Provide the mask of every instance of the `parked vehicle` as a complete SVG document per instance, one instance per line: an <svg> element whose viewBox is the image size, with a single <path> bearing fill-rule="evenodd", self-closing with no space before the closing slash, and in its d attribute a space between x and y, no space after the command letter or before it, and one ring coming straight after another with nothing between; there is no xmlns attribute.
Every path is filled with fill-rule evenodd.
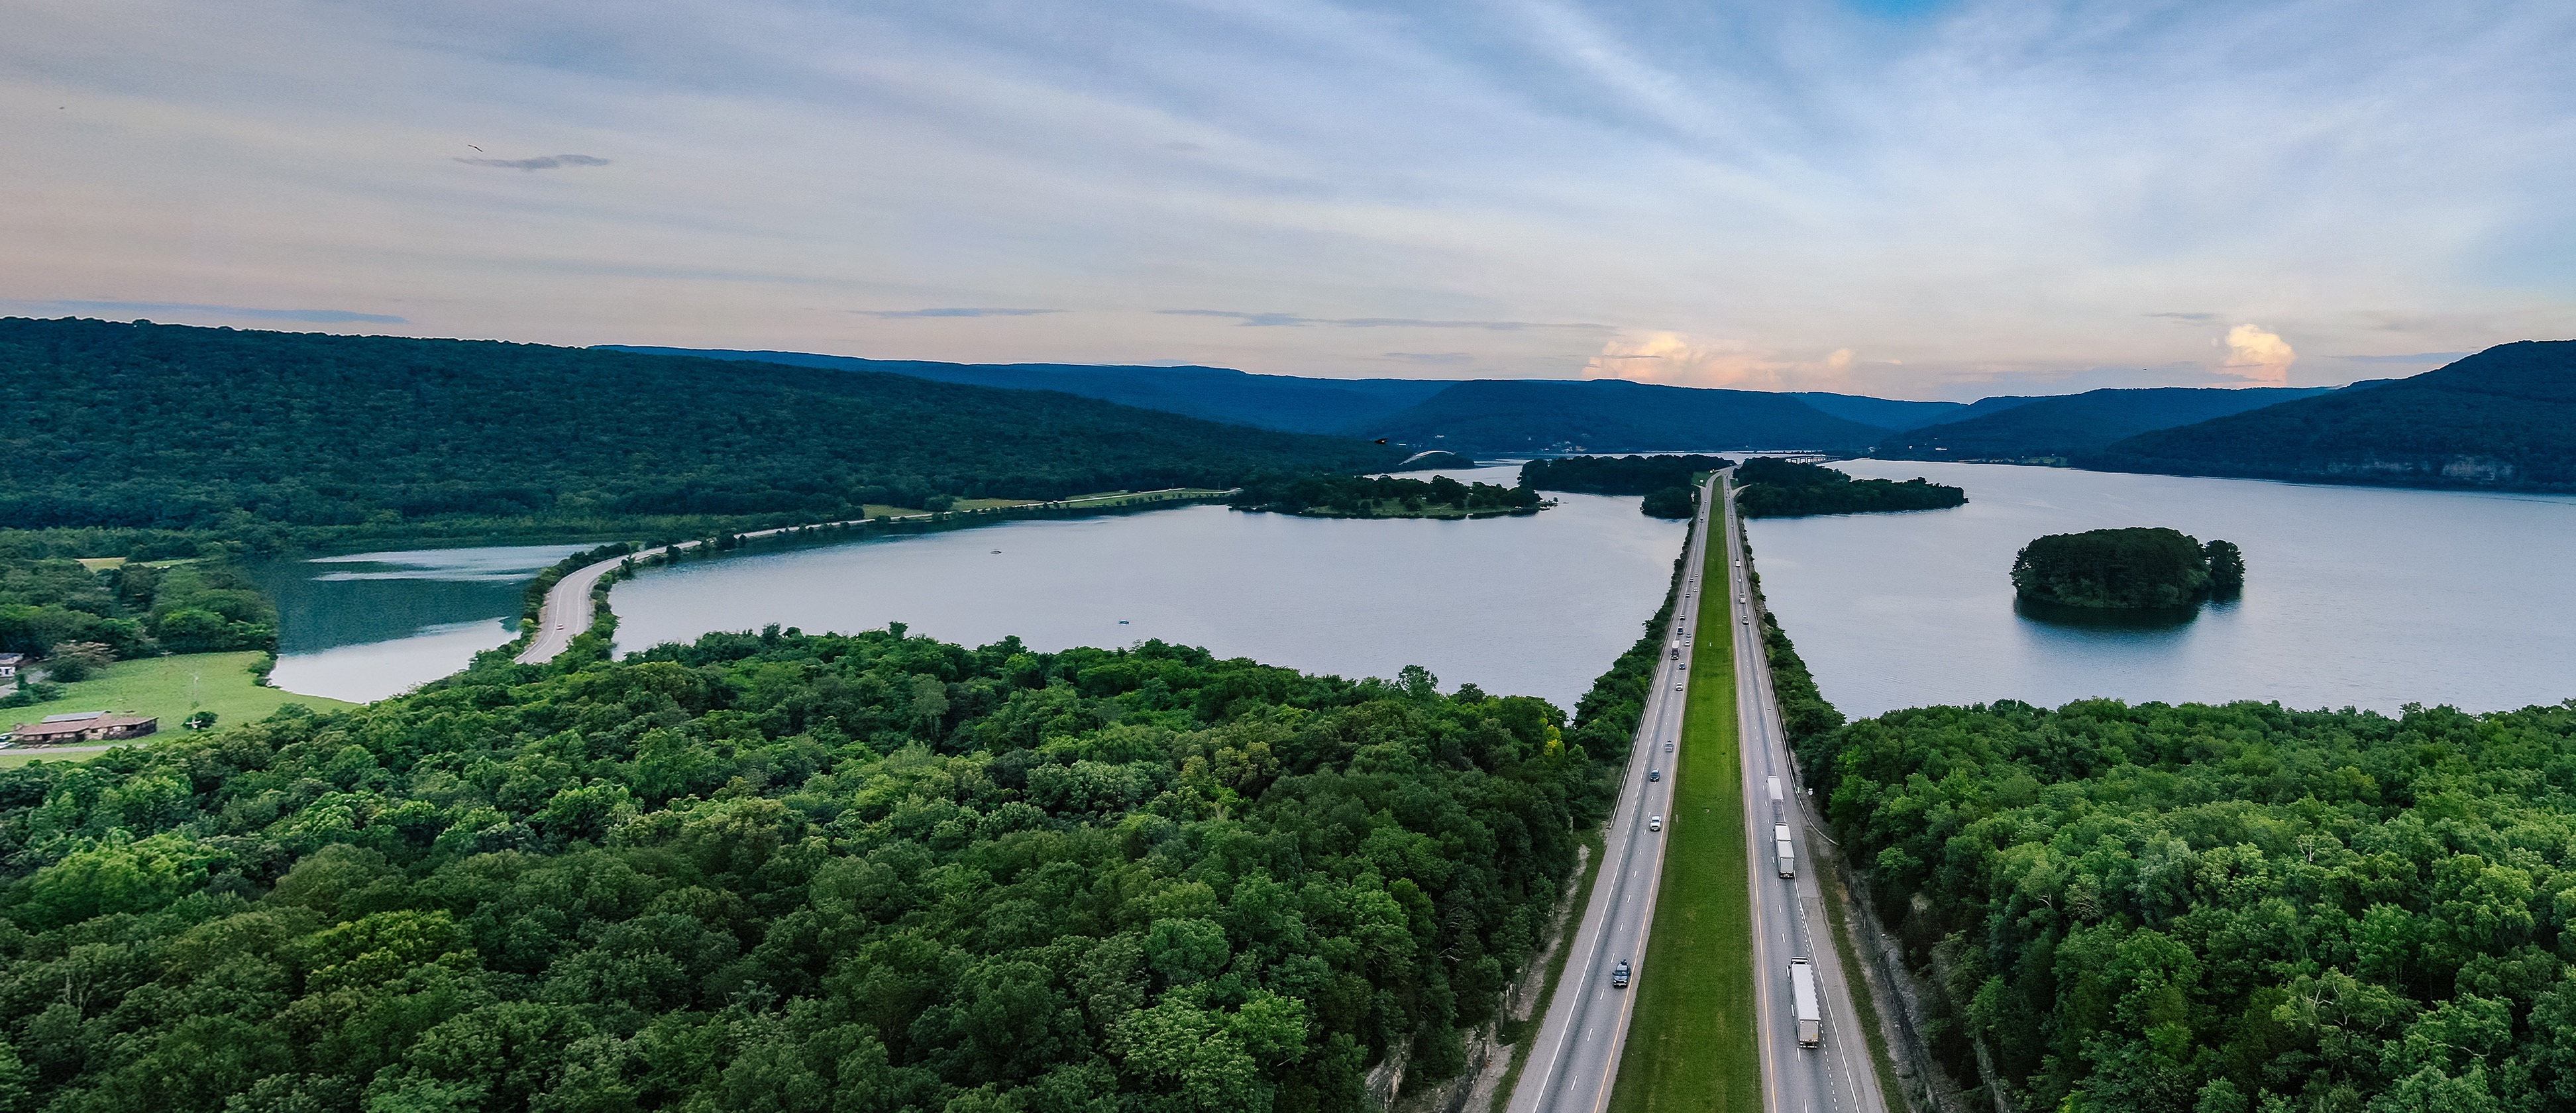
<svg viewBox="0 0 2576 1113"><path fill-rule="evenodd" d="M1812 1048L1820 1046L1822 1032L1819 1002L1811 963L1807 959L1799 958L1790 960L1789 969L1797 1029L1797 1041L1800 1047Z"/></svg>

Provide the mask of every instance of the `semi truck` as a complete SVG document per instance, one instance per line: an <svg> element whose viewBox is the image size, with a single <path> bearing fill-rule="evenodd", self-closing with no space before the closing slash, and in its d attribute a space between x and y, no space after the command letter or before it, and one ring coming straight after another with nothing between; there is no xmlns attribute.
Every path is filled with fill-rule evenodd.
<svg viewBox="0 0 2576 1113"><path fill-rule="evenodd" d="M1793 1004L1796 1017L1798 1046L1812 1048L1820 1046L1822 1033L1821 1016L1812 965L1807 959L1797 958L1790 961L1789 967Z"/></svg>
<svg viewBox="0 0 2576 1113"><path fill-rule="evenodd" d="M1775 825L1775 846L1778 877L1785 879L1795 878L1795 861L1790 828L1785 825Z"/></svg>

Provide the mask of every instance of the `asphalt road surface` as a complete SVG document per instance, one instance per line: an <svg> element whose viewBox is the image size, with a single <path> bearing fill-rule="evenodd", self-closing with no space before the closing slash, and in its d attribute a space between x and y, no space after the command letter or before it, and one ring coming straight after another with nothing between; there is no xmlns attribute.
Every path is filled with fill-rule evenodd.
<svg viewBox="0 0 2576 1113"><path fill-rule="evenodd" d="M1607 1105L1627 1031L1634 989L1613 988L1610 975L1618 961L1629 961L1637 981L1657 976L1642 966L1670 820L1671 777L1649 782L1649 769L1669 770L1674 756L1663 753L1663 743L1680 739L1686 691L1677 689L1689 676L1669 650L1673 641L1694 632L1714 486L1701 494L1701 517L1685 562L1684 590L1629 758L1621 798L1613 816L1600 873L1572 943L1572 951L1509 1106L1510 1113L1597 1113ZM1666 832L1648 830L1651 817L1664 817Z"/></svg>
<svg viewBox="0 0 2576 1113"><path fill-rule="evenodd" d="M1750 876L1753 889L1755 985L1761 1021L1756 1032L1766 1113L1886 1113L1884 1105L1846 979L1831 939L1811 850L1812 827L1805 819L1808 800L1791 761L1760 636L1761 620L1739 557L1744 551L1732 489L1725 500L1728 589L1733 612ZM1793 957L1813 962L1823 1022L1820 1047L1798 1047L1788 965ZM1775 824L1791 827L1796 863L1795 880L1779 878L1774 849ZM1768 778L1779 777L1785 800L1775 806L1768 790Z"/></svg>

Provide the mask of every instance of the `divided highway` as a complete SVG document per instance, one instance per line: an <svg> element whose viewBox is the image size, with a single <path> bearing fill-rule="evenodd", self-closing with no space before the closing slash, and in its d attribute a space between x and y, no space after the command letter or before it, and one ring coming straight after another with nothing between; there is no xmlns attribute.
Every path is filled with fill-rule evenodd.
<svg viewBox="0 0 2576 1113"><path fill-rule="evenodd" d="M1825 918L1816 875L1801 867L1793 880L1779 878L1773 837L1777 826L1789 826L1799 861L1806 861L1808 833L1760 639L1759 622L1739 560L1743 543L1729 478L1721 473L1702 490L1700 518L1686 559L1683 597L1669 638L1694 635L1708 539L1716 532L1723 547L1722 578L1704 587L1728 593L1737 683L1754 936L1741 951L1706 956L1706 961L1736 961L1750 953L1757 993L1759 1066L1765 1113L1886 1113ZM1508 1108L1511 1113L1602 1113L1609 1101L1628 1031L1634 989L1613 987L1611 969L1622 960L1636 964L1644 956L1663 864L1664 832L1649 829L1654 817L1670 818L1672 779L1648 780L1648 771L1673 768L1663 744L1680 738L1688 672L1667 652L1660 657L1592 896L1572 941L1570 957ZM1823 1016L1821 1046L1801 1048L1790 988L1789 959L1812 962ZM1779 776L1785 799L1775 808L1767 786ZM1658 971L1636 967L1636 980L1656 977ZM1707 1007L1741 1008L1741 1003L1712 1002Z"/></svg>
<svg viewBox="0 0 2576 1113"><path fill-rule="evenodd" d="M1572 944L1572 951L1509 1106L1510 1113L1598 1113L1608 1102L1626 1036L1634 989L1613 987L1610 973L1618 962L1640 963L1643 959L1662 870L1664 833L1650 828L1656 817L1670 818L1672 779L1648 781L1648 771L1673 768L1663 744L1680 738L1688 674L1672 654L1660 651L1639 731L1632 740L1623 789L1611 823L1599 875ZM1698 600L1718 482L1714 476L1700 498L1700 516L1685 558L1683 590L1667 642L1696 632ZM1636 967L1637 979L1656 977L1654 970Z"/></svg>
<svg viewBox="0 0 2576 1113"><path fill-rule="evenodd" d="M1724 503L1727 589L1732 595L1742 763L1754 933L1752 948L1760 1023L1756 1032L1766 1113L1885 1113L1886 1108L1823 908L1818 871L1812 867L1813 828L1806 820L1806 798L1788 749L1763 645L1759 604L1752 603L1739 518L1730 481ZM1821 1046L1800 1047L1788 970L1793 957L1811 962L1822 1015ZM1796 864L1794 880L1779 878L1773 836L1780 825L1790 828ZM1778 777L1783 799L1775 804L1768 787Z"/></svg>

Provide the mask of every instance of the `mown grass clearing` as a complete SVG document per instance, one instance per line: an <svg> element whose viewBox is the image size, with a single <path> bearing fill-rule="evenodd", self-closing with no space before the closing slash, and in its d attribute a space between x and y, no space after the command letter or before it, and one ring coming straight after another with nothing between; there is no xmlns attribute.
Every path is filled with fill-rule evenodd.
<svg viewBox="0 0 2576 1113"><path fill-rule="evenodd" d="M100 670L95 678L65 685L66 697L28 707L0 709L0 724L39 721L43 716L88 711L125 712L159 718L160 734L138 741L146 746L162 736L182 734L184 719L200 709L218 714L218 728L262 719L288 703L300 704L318 712L346 709L357 705L321 697L306 696L257 685L248 670L262 655L254 651L179 655L113 663ZM0 768L47 756L45 749L0 751ZM69 751L54 756L75 760L92 756L98 751Z"/></svg>

